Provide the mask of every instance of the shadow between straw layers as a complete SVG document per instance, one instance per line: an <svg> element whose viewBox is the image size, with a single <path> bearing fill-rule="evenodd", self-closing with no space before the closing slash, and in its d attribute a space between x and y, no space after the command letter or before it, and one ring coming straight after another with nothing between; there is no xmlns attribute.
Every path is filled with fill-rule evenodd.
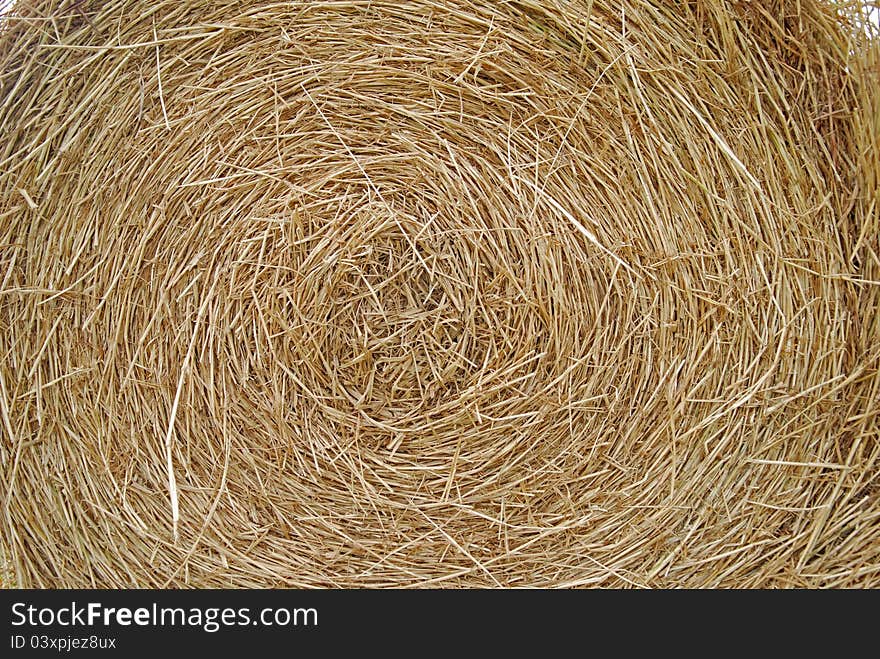
<svg viewBox="0 0 880 659"><path fill-rule="evenodd" d="M880 111L878 43L859 30L858 16L824 2L508 2L327 2L18 2L1 35L0 382L3 553L20 586L431 586L880 587L880 245Z"/></svg>

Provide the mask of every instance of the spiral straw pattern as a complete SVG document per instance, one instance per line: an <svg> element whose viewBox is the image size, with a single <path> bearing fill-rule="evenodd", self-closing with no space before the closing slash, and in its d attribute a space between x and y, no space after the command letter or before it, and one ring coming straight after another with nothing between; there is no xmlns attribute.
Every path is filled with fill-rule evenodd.
<svg viewBox="0 0 880 659"><path fill-rule="evenodd" d="M395 586L877 587L880 583L880 314L878 45L832 4L810 0L762 2L377 0L17 3L0 36L0 323L3 511L0 536L13 582L26 586Z"/></svg>

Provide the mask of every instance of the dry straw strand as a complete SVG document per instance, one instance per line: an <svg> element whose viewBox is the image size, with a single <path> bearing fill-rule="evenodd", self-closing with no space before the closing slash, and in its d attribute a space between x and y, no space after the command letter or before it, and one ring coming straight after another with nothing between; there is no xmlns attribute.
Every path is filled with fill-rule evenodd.
<svg viewBox="0 0 880 659"><path fill-rule="evenodd" d="M6 583L27 587L879 587L880 565L880 44L861 4L817 0L616 0L406 0L214 1L18 0L0 24L0 546Z"/></svg>

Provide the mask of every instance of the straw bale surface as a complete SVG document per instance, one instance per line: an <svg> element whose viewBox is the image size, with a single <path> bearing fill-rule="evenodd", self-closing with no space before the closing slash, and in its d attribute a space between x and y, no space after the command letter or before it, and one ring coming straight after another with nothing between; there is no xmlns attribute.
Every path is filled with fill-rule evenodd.
<svg viewBox="0 0 880 659"><path fill-rule="evenodd" d="M473 0L56 2L20 0L0 30L0 543L15 583L25 586L376 586L877 587L880 583L880 246L880 107L877 40L866 37L856 11L824 2Z"/></svg>

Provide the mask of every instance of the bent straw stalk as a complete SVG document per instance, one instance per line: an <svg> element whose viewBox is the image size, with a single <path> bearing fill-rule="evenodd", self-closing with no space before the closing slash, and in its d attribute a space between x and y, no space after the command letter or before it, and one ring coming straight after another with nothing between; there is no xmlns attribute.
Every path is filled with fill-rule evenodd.
<svg viewBox="0 0 880 659"><path fill-rule="evenodd" d="M465 0L238 1L18 0L0 27L0 489L0 545L13 583L24 587L326 587L880 587L880 95L880 51L858 6L822 1L519 0L486 4Z"/></svg>

